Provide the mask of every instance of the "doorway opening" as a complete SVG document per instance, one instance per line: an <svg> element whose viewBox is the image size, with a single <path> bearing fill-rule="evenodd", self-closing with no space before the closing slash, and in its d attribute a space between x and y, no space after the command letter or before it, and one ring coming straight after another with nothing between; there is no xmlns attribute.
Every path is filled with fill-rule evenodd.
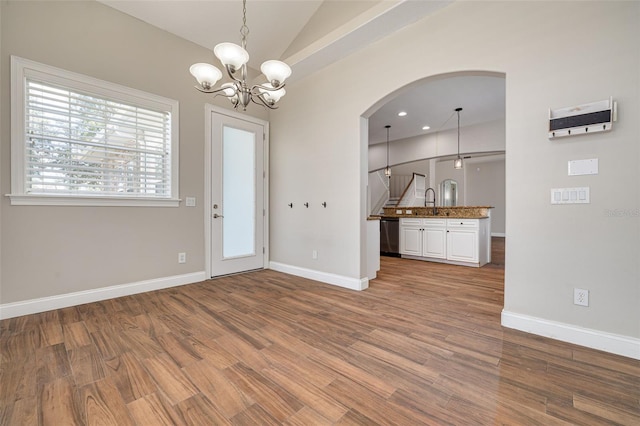
<svg viewBox="0 0 640 426"><path fill-rule="evenodd" d="M423 205L427 198L402 199L404 193L412 192L396 188L401 181L411 181L410 176L425 175L425 189L432 188L437 206L454 205L451 198L446 202L446 182L455 182L456 206L491 206L491 264L504 266L505 228L505 167L506 161L505 142L505 103L506 79L504 73L481 71L462 71L431 76L414 82L387 95L368 110L362 117L364 122L360 127L367 131L362 142L366 151L368 179L366 206L369 215L385 216L384 212L401 210L402 203L409 207ZM459 134L456 130L456 108L462 108ZM462 169L456 169L453 164L459 153L464 164ZM388 164L392 176L382 175ZM391 139L385 132L387 125L391 126Z"/></svg>

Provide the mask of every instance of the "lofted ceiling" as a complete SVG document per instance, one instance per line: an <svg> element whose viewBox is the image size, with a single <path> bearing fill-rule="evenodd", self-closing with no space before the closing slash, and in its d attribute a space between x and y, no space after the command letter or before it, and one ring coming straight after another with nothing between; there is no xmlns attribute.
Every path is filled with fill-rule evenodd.
<svg viewBox="0 0 640 426"><path fill-rule="evenodd" d="M242 25L242 0L100 0L102 3L197 44L212 50L217 43L228 42L240 44L241 40L240 29ZM322 0L283 1L271 0L247 0L247 25L250 31L247 43L247 49L250 54L250 66L258 70L260 64L269 59L282 59L282 55L322 4ZM211 54L211 61L217 59Z"/></svg>
<svg viewBox="0 0 640 426"><path fill-rule="evenodd" d="M399 0L247 0L247 25L249 29L247 48L250 55L249 66L258 70L261 63L269 59L283 59L293 68L293 75L287 82L292 83L450 4L453 0L429 1ZM462 76L429 81L402 93L382 107L369 118L370 145L386 141L385 124L391 124L390 139L395 140L456 127L457 121L452 115L454 108L462 106L461 126L504 118L504 79L486 76ZM240 43L241 37L239 31L242 24L242 0L98 0L106 5L211 50L218 42ZM218 66L217 60L211 52L210 58L201 58ZM407 110L407 117L397 117L399 110ZM423 125L430 125L429 131L422 130Z"/></svg>

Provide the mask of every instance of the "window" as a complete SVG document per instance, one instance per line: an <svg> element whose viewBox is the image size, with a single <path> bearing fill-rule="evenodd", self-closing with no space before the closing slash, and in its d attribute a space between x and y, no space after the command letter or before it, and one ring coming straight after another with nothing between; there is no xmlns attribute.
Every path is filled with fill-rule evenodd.
<svg viewBox="0 0 640 426"><path fill-rule="evenodd" d="M12 56L12 187L11 202L18 205L71 205L178 206L178 102L136 90L48 66Z"/></svg>

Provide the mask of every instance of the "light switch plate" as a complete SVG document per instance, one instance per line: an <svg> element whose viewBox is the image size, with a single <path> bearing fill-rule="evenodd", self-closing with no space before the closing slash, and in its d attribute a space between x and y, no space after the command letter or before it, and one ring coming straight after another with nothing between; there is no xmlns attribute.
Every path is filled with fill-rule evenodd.
<svg viewBox="0 0 640 426"><path fill-rule="evenodd" d="M186 197L186 206L189 207L195 207L196 205L196 198L194 197Z"/></svg>
<svg viewBox="0 0 640 426"><path fill-rule="evenodd" d="M551 196L550 200L551 204L586 204L590 203L590 187L579 187L575 188L551 188Z"/></svg>

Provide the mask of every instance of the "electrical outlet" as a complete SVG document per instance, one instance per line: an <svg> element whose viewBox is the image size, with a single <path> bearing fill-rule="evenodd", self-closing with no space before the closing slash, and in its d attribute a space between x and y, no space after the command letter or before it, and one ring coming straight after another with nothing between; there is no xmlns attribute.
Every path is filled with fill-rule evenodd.
<svg viewBox="0 0 640 426"><path fill-rule="evenodd" d="M185 252L181 252L179 253L178 254L178 263L182 264L186 263L186 254Z"/></svg>
<svg viewBox="0 0 640 426"><path fill-rule="evenodd" d="M316 259L318 258L318 254L317 250L313 250L312 253L312 259Z"/></svg>
<svg viewBox="0 0 640 426"><path fill-rule="evenodd" d="M589 291L585 289L574 288L574 303L575 305L584 306L589 306Z"/></svg>

